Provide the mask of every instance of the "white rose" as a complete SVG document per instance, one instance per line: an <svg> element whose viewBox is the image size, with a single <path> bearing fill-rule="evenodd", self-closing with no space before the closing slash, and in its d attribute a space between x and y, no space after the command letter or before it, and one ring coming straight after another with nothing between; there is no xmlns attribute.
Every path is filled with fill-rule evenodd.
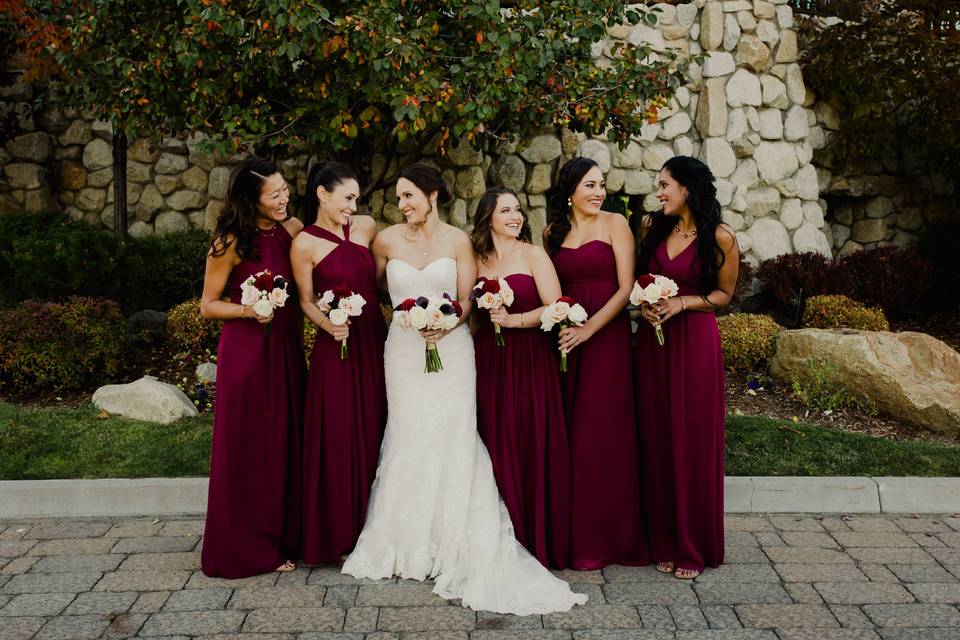
<svg viewBox="0 0 960 640"><path fill-rule="evenodd" d="M262 317L269 317L273 311L273 304L266 296L257 300L252 306L253 309L256 314Z"/></svg>
<svg viewBox="0 0 960 640"><path fill-rule="evenodd" d="M336 326L340 326L346 323L349 317L347 311L337 308L339 309L333 309L328 313L328 317L331 322Z"/></svg>
<svg viewBox="0 0 960 640"><path fill-rule="evenodd" d="M355 311L349 315L356 316L361 315L362 309L366 302L364 298L359 294L353 294L349 299L350 303L354 310Z"/></svg>
<svg viewBox="0 0 960 640"><path fill-rule="evenodd" d="M498 281L500 285L500 297L503 305L508 307L512 305L514 300L514 292L505 279L500 278Z"/></svg>
<svg viewBox="0 0 960 640"><path fill-rule="evenodd" d="M424 329L427 325L427 311L418 306L414 306L408 313L410 323L412 327L418 330Z"/></svg>
<svg viewBox="0 0 960 640"><path fill-rule="evenodd" d="M570 307L567 317L569 321L579 326L583 324L587 319L588 315L584 308L579 304L575 304Z"/></svg>
<svg viewBox="0 0 960 640"><path fill-rule="evenodd" d="M567 318L570 308L568 303L561 301L557 301L551 305L547 306L541 314L541 323L543 330L548 331L556 324Z"/></svg>
<svg viewBox="0 0 960 640"><path fill-rule="evenodd" d="M344 311L347 315L352 316L358 316L359 312L356 308L350 296L345 298L341 298L338 304L338 309Z"/></svg>
<svg viewBox="0 0 960 640"><path fill-rule="evenodd" d="M636 306L640 306L643 302L642 295L642 289L639 284L635 282L631 291L629 299L630 303Z"/></svg>
<svg viewBox="0 0 960 640"><path fill-rule="evenodd" d="M445 315L439 308L433 305L430 305L427 310L428 326L433 329L438 329L443 327Z"/></svg>
<svg viewBox="0 0 960 640"><path fill-rule="evenodd" d="M255 288L254 285L255 281L255 277L251 275L241 284L241 288Z"/></svg>
<svg viewBox="0 0 960 640"><path fill-rule="evenodd" d="M544 331L551 331L555 323L549 312L549 307L545 307L540 316L541 328Z"/></svg>
<svg viewBox="0 0 960 640"><path fill-rule="evenodd" d="M280 308L284 306L289 296L285 288L276 287L269 293L269 298L274 307Z"/></svg>
<svg viewBox="0 0 960 640"><path fill-rule="evenodd" d="M255 288L246 286L246 282L241 288L242 290L241 305L250 306L257 302L259 298L258 294Z"/></svg>
<svg viewBox="0 0 960 640"><path fill-rule="evenodd" d="M661 300L662 289L655 281L641 290L641 301L651 304L655 304Z"/></svg>
<svg viewBox="0 0 960 640"><path fill-rule="evenodd" d="M444 315L442 323L442 328L446 330L450 330L455 329L459 321L458 317L454 314L449 315Z"/></svg>
<svg viewBox="0 0 960 640"><path fill-rule="evenodd" d="M676 282L667 277L659 275L655 277L654 283L661 289L661 298L667 298L678 295L678 286Z"/></svg>
<svg viewBox="0 0 960 640"><path fill-rule="evenodd" d="M409 330L413 328L409 318L409 313L405 311L395 311L393 315L393 321L397 323L400 328L404 330Z"/></svg>
<svg viewBox="0 0 960 640"><path fill-rule="evenodd" d="M333 290L326 290L317 300L316 304L321 310L325 312L330 310L330 306L334 298Z"/></svg>
<svg viewBox="0 0 960 640"><path fill-rule="evenodd" d="M489 292L486 292L477 299L477 303L480 308L487 309L495 309L498 305L498 300L497 295Z"/></svg>

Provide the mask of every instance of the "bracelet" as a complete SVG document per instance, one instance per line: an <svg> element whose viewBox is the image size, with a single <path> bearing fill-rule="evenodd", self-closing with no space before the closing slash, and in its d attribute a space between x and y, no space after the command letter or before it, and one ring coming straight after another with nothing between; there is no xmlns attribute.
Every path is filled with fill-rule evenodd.
<svg viewBox="0 0 960 640"><path fill-rule="evenodd" d="M241 304L241 312L240 317L241 319L245 319L247 318L246 314L246 310L248 307L247 305Z"/></svg>
<svg viewBox="0 0 960 640"><path fill-rule="evenodd" d="M520 328L524 328L524 314L525 313L521 312L520 317Z"/></svg>
<svg viewBox="0 0 960 640"><path fill-rule="evenodd" d="M682 311L686 311L686 307L685 300L683 296L680 296L680 300L682 305Z"/></svg>

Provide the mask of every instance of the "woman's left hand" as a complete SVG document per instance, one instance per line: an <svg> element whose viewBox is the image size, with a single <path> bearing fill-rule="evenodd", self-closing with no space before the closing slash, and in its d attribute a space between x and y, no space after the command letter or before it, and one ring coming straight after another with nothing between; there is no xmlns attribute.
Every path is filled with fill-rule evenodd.
<svg viewBox="0 0 960 640"><path fill-rule="evenodd" d="M662 323L683 311L683 305L679 295L660 301L653 306Z"/></svg>
<svg viewBox="0 0 960 640"><path fill-rule="evenodd" d="M438 329L434 330L425 330L420 332L425 341L429 343L435 344L445 336L450 333L450 330L442 329Z"/></svg>
<svg viewBox="0 0 960 640"><path fill-rule="evenodd" d="M581 344L587 341L594 334L586 325L579 327L567 327L560 330L559 337L559 347L568 353Z"/></svg>

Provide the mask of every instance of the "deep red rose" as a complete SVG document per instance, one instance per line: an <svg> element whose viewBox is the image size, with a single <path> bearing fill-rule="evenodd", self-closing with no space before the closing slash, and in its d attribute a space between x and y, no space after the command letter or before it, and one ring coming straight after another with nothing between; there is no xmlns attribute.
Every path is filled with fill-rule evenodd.
<svg viewBox="0 0 960 640"><path fill-rule="evenodd" d="M651 284L653 284L655 280L654 276L648 273L640 276L637 279L637 283L641 288L645 288Z"/></svg>
<svg viewBox="0 0 960 640"><path fill-rule="evenodd" d="M340 286L332 288L332 292L337 300L344 298L347 298L353 295L353 292L347 287Z"/></svg>
<svg viewBox="0 0 960 640"><path fill-rule="evenodd" d="M400 305L401 310L406 311L410 311L416 304L416 300L412 298L404 299Z"/></svg>
<svg viewBox="0 0 960 640"><path fill-rule="evenodd" d="M454 300L449 303L452 305L456 313L457 317L461 317L463 313L463 311L462 307L458 301Z"/></svg>
<svg viewBox="0 0 960 640"><path fill-rule="evenodd" d="M557 302L564 302L571 305L575 303L575 301L572 297L566 296L560 296L562 297L558 298Z"/></svg>
<svg viewBox="0 0 960 640"><path fill-rule="evenodd" d="M270 292L274 287L274 275L268 271L264 271L255 278L254 285L257 289L263 292Z"/></svg>
<svg viewBox="0 0 960 640"><path fill-rule="evenodd" d="M501 288L498 280L494 279L488 279L483 285L483 291L486 293L490 293L495 294L499 293Z"/></svg>

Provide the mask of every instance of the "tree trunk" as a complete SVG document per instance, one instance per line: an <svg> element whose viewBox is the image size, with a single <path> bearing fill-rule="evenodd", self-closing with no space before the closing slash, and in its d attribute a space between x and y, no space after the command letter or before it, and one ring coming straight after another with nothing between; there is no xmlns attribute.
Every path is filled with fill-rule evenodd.
<svg viewBox="0 0 960 640"><path fill-rule="evenodd" d="M114 230L118 235L126 236L128 226L127 195L127 135L121 130L114 132L112 144L113 158L114 210Z"/></svg>

